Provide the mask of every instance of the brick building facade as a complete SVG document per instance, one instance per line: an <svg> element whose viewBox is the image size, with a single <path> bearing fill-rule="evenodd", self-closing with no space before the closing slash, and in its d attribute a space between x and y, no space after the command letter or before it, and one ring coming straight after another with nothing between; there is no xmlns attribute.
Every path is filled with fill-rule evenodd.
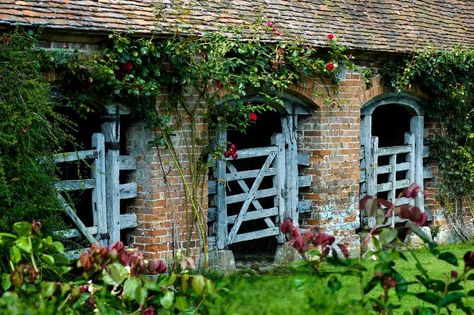
<svg viewBox="0 0 474 315"><path fill-rule="evenodd" d="M175 33L177 28L191 31L214 30L225 25L236 24L243 25L260 17L272 21L289 37L302 35L307 43L316 47L324 47L326 34L334 33L339 41L350 49L356 62L382 67L385 61L428 45L439 48L448 48L457 45L474 46L474 4L465 1L429 0L373 1L368 3L355 0L315 1L275 1L271 3L264 1L182 1L179 7L172 1L116 1L108 0L71 2L62 0L36 2L7 0L0 3L0 27L7 29L15 25L44 28L43 39L55 43L81 43L97 47L107 34L113 31L130 31L147 36L153 33L165 36ZM308 182L300 187L294 205L300 204L305 210L299 213L299 224L305 228L318 227L335 235L354 250L358 249L359 237L356 232L361 224L358 206L364 169L360 164L364 154L361 150L361 114L365 105L389 95L380 82L380 76L374 76L369 89L358 72L346 71L340 86L340 99L344 101L341 109L318 98L320 86L316 81L301 82L287 93L304 106L306 113L295 118L299 125L295 129L297 151L306 159L295 178ZM171 159L165 150L156 151L147 145L153 135L140 122L130 126L125 134L127 153L136 159L137 167L132 176L138 185L138 196L126 210L137 214L137 227L128 233L129 244L138 246L150 257L172 257L178 249L191 246L193 256L199 253L199 238L193 226L191 214L184 211L184 189L177 172L172 166ZM425 208L432 211L435 224L445 224L433 196L426 199ZM438 128L439 122L425 120L420 136L429 139ZM431 169L435 179L425 179L425 185L431 196L436 194L436 169ZM424 101L407 92L407 97L416 101L421 109ZM203 209L213 206L205 191ZM185 128L177 132L175 140L180 149L180 133L187 132ZM423 163L418 160L418 173L423 173ZM403 101L399 104L392 100L393 105L408 108ZM407 109L406 117L418 116ZM206 131L207 126L203 123L198 126Z"/></svg>

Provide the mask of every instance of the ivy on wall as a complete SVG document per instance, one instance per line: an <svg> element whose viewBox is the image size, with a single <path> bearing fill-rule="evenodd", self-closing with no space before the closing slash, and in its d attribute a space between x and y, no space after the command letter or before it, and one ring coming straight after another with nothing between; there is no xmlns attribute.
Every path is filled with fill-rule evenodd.
<svg viewBox="0 0 474 315"><path fill-rule="evenodd" d="M424 109L427 115L441 122L443 130L438 134L430 147L431 155L437 162L442 178L439 197L445 207L453 209L455 213L462 214L463 201L472 201L474 193L474 49L456 48L451 50L428 50L419 52L395 65L386 69L385 73L392 87L398 90L415 88L427 93L428 100L424 105Z"/></svg>

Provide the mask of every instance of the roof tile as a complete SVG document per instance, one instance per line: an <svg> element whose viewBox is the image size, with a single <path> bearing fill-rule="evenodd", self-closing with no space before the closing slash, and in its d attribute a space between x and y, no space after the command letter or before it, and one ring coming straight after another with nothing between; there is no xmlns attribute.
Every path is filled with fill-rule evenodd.
<svg viewBox="0 0 474 315"><path fill-rule="evenodd" d="M446 48L461 45L474 47L474 1L450 0L293 0L235 0L231 1L215 0L94 0L1 0L0 5L0 25L23 25L40 26L54 29L111 32L116 31L133 31L141 33L150 33L155 31L167 34L174 33L178 26L190 30L215 30L222 26L237 24L245 25L259 17L263 17L274 22L277 27L285 33L285 37L304 36L308 43L317 46L326 46L326 33L335 33L340 42L354 49L385 51L407 51L428 46L433 46ZM162 8L158 15L157 7Z"/></svg>

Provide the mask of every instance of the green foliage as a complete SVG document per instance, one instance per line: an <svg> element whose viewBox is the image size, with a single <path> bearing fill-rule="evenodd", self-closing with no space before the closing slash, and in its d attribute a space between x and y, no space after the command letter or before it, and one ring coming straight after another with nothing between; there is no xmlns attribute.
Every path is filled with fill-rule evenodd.
<svg viewBox="0 0 474 315"><path fill-rule="evenodd" d="M353 300L353 304L369 307L375 312L381 314L392 314L401 307L403 299L408 296L415 297L417 301L406 314L451 314L455 309L468 314L473 314L474 310L469 302L468 280L474 277L472 273L474 266L474 253L470 251L466 252L463 258L465 267L459 272L454 269L439 278L428 272L413 250L397 238L399 231L394 228L385 228L375 237L377 224L374 225L366 238L361 244L362 251L370 240L374 246L370 253L377 261L371 270L365 267L361 260L340 260L338 251L333 245L335 238L319 231L309 231L302 235L300 230L289 221L285 221L281 226L281 230L291 236L289 243L299 251L303 258L299 265L308 268L313 268L315 277L325 280L329 291L335 293L341 291L344 277L356 277L360 294L358 299ZM410 230L427 244L429 252L433 258L451 265L455 268L459 265L457 258L451 251L441 252L436 244L432 242L419 226L424 224L426 220L416 220L420 215L407 216L406 211L402 211L393 203L373 197L368 197L361 201L361 212L374 207L386 212L385 219L394 214L405 219L410 219L418 224L407 222L403 228ZM404 270L398 267L396 263L402 260L408 261L408 254L412 258L417 271L414 280L408 280L404 275ZM415 198L419 191L419 186L414 184L400 193L399 198ZM340 267L336 270L321 269L321 265L324 260ZM338 245L341 251L347 257L345 246ZM380 294L372 294L377 289ZM422 289L413 289L416 285Z"/></svg>
<svg viewBox="0 0 474 315"><path fill-rule="evenodd" d="M32 34L17 30L2 36L3 40L0 44L0 183L0 229L4 230L9 228L14 221L35 218L49 218L47 228L57 227L58 221L56 211L60 209L53 186L54 180L54 167L48 160L52 153L56 152L68 137L63 131L64 118L55 111L56 104L52 101L50 86L45 80L41 71L40 54L34 50L35 38Z"/></svg>
<svg viewBox="0 0 474 315"><path fill-rule="evenodd" d="M73 267L64 256L64 246L59 242L52 241L50 237L42 238L39 223L17 222L13 228L16 234L0 233L0 250L10 254L0 257L1 284L0 291L0 313L5 314L126 314L173 314L178 313L195 314L207 311L204 301L216 295L217 290L213 282L203 276L193 272L194 262L189 258L179 255L176 264L179 268L175 267L166 275L166 264L160 260L143 260L143 254L135 250L125 248L121 242L115 243L109 248L92 245L88 252L83 253L77 263L77 267ZM146 275L156 274L156 279Z"/></svg>
<svg viewBox="0 0 474 315"><path fill-rule="evenodd" d="M430 50L419 52L390 68L391 73L388 79L392 87L400 91L413 86L428 94L429 101L425 102L424 109L428 115L441 121L443 125L443 132L438 135L430 148L432 155L438 163L443 180L441 192L441 197L446 201L451 201L460 198L471 198L474 194L474 68L474 50L470 49L457 48L450 50Z"/></svg>

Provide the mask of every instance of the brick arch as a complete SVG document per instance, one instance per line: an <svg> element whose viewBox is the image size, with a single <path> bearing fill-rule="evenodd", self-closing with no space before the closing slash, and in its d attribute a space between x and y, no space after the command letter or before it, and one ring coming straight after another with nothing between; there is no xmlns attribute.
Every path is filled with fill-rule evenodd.
<svg viewBox="0 0 474 315"><path fill-rule="evenodd" d="M412 95L405 93L385 93L387 94L382 94L375 97L362 106L361 111L361 115L371 115L374 111L374 110L380 106L384 106L392 104L396 104L405 108L413 115L424 115L420 105L421 101L420 99Z"/></svg>

